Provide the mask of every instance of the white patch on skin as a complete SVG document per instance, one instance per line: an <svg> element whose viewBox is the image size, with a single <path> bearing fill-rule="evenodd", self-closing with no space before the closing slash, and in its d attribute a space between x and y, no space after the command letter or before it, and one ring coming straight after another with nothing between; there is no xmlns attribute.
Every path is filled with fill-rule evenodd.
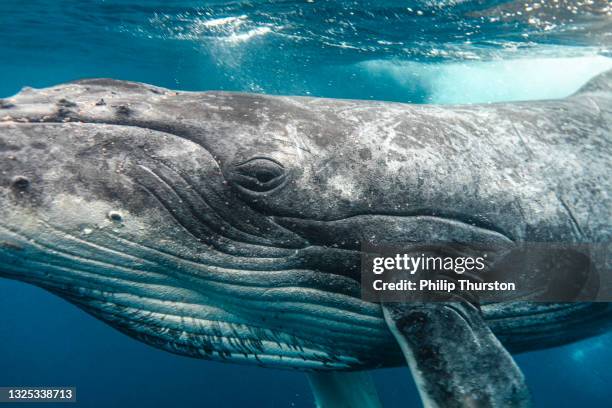
<svg viewBox="0 0 612 408"><path fill-rule="evenodd" d="M111 211L115 210L110 202L100 201L85 201L82 197L63 194L59 194L51 202L48 208L48 216L54 223L67 226L71 225L88 224L93 224L102 225L108 223L107 214Z"/></svg>
<svg viewBox="0 0 612 408"><path fill-rule="evenodd" d="M110 202L97 200L93 201L88 201L78 196L63 194L59 194L51 201L45 214L45 218L54 225L62 225L65 230L89 230L91 234L95 229L112 228L120 227L126 232L139 234L148 229L143 221L137 217L133 216L130 212ZM121 213L122 222L112 221L107 216L112 213Z"/></svg>
<svg viewBox="0 0 612 408"><path fill-rule="evenodd" d="M358 187L353 180L344 176L340 175L336 175L328 180L328 186L333 190L339 192L342 199L350 200L355 198L359 193Z"/></svg>
<svg viewBox="0 0 612 408"><path fill-rule="evenodd" d="M402 161L387 159L385 164L388 170L391 174L396 174L403 170L407 167L406 165L406 161Z"/></svg>
<svg viewBox="0 0 612 408"><path fill-rule="evenodd" d="M197 162L193 159L201 156L202 147L192 142L182 143L178 143L172 139L172 143L164 143L162 148L155 152L160 156L167 159L184 161L190 159L195 162Z"/></svg>

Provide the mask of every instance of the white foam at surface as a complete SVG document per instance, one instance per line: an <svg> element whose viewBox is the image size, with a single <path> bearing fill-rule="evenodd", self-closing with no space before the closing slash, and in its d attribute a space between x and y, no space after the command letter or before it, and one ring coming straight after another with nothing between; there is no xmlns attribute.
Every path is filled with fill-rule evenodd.
<svg viewBox="0 0 612 408"><path fill-rule="evenodd" d="M484 103L491 102L563 98L575 92L590 79L600 73L612 68L612 59L599 55L557 58L524 58L490 61L473 61L458 63L422 63L411 61L370 60L357 64L358 69L365 70L371 75L395 81L398 86L405 88L407 93L418 87L427 90L429 99L425 102L443 104L466 103Z"/></svg>
<svg viewBox="0 0 612 408"><path fill-rule="evenodd" d="M265 26L263 27L258 27L248 31L244 33L233 33L227 37L220 39L227 41L231 43L238 43L247 41L255 37L264 35L269 33L272 31L270 27Z"/></svg>
<svg viewBox="0 0 612 408"><path fill-rule="evenodd" d="M234 16L219 18L202 22L202 25L209 27L214 27L223 26L228 24L239 25L241 21L247 20L247 15L242 15L237 17Z"/></svg>

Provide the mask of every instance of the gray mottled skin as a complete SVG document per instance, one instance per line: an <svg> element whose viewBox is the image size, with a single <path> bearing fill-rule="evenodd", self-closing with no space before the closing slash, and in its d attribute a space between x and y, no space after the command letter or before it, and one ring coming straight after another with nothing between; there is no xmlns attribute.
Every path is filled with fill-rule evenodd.
<svg viewBox="0 0 612 408"><path fill-rule="evenodd" d="M0 102L0 275L26 281L56 293L131 336L172 352L208 359L310 370L355 370L403 364L402 352L385 322L381 306L359 300L359 241L390 242L442 240L532 241L609 243L611 236L612 72L592 80L580 93L562 100L447 107L210 92L200 93L177 92L142 84L102 79L80 81L39 90L28 89ZM601 333L611 322L608 304L544 304L508 303L481 308L487 325L510 351L519 351L552 346Z"/></svg>

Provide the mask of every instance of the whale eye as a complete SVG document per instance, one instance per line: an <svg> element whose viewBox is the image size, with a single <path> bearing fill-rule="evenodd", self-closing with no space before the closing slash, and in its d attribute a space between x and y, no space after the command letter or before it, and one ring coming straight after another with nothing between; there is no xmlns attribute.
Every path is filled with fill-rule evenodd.
<svg viewBox="0 0 612 408"><path fill-rule="evenodd" d="M274 189L280 185L285 181L285 170L283 166L275 160L261 157L257 157L241 163L234 166L232 174L233 182L244 189L255 192L266 192Z"/></svg>

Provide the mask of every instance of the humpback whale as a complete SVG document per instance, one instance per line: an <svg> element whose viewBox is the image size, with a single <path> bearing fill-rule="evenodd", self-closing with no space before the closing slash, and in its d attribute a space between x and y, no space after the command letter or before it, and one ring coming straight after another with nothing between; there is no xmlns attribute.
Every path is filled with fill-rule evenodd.
<svg viewBox="0 0 612 408"><path fill-rule="evenodd" d="M360 298L360 245L364 242L427 242L433 239L457 242L479 238L501 242L564 242L609 243L612 233L612 179L610 175L612 104L612 70L593 79L574 95L558 100L452 106L423 105L217 92L181 92L139 83L107 79L87 79L43 89L27 88L0 103L0 276L32 283L64 298L131 337L170 352L205 359L307 371L319 406L380 406L366 369L409 365L426 406L529 406L527 384L510 353L556 346L605 332L612 321L612 308L606 302L554 303L506 302L477 305L467 302L413 304L368 302ZM610 271L606 258L595 260L602 271Z"/></svg>

